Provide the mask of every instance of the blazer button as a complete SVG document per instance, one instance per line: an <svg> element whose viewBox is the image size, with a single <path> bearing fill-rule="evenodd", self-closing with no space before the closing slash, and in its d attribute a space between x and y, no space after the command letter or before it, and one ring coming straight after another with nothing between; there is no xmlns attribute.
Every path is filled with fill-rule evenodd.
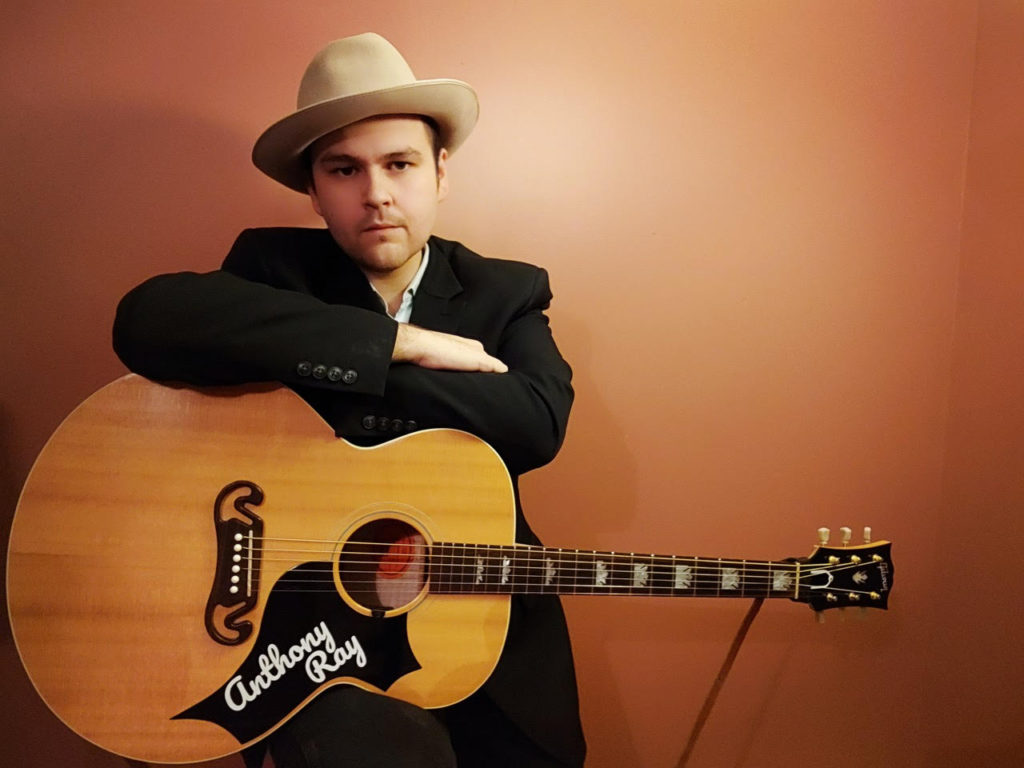
<svg viewBox="0 0 1024 768"><path fill-rule="evenodd" d="M321 380L326 377L327 371L327 367L321 364L315 365L312 370L312 376L316 379Z"/></svg>
<svg viewBox="0 0 1024 768"><path fill-rule="evenodd" d="M405 426L402 420L397 418L392 421L391 426L391 431L396 434L400 434L405 431Z"/></svg>
<svg viewBox="0 0 1024 768"><path fill-rule="evenodd" d="M302 361L297 364L296 370L297 374L301 377L307 377L311 374L312 370L312 364L308 361Z"/></svg>
<svg viewBox="0 0 1024 768"><path fill-rule="evenodd" d="M331 366L327 371L327 377L329 381L334 382L341 380L343 374L342 369L336 366Z"/></svg>
<svg viewBox="0 0 1024 768"><path fill-rule="evenodd" d="M341 375L341 381L345 384L349 385L353 384L357 381L358 377L358 373L354 370L350 369L346 369Z"/></svg>
<svg viewBox="0 0 1024 768"><path fill-rule="evenodd" d="M389 429L391 422L390 418L384 417L377 417L377 430L380 432L385 432Z"/></svg>
<svg viewBox="0 0 1024 768"><path fill-rule="evenodd" d="M415 431L418 427L417 421L413 420L407 420L405 423L405 431L410 432Z"/></svg>
<svg viewBox="0 0 1024 768"><path fill-rule="evenodd" d="M372 415L367 415L362 418L362 427L367 430L371 430L375 429L376 425L376 418Z"/></svg>

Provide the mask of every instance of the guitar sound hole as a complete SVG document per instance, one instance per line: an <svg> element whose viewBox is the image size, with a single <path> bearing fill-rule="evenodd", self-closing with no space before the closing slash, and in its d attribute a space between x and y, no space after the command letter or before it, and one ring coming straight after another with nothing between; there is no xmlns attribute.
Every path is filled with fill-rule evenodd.
<svg viewBox="0 0 1024 768"><path fill-rule="evenodd" d="M351 599L371 612L386 611L400 609L413 603L424 589L426 582L426 543L423 535L411 525L401 520L387 518L370 521L355 530L341 550L337 566L340 581Z"/></svg>

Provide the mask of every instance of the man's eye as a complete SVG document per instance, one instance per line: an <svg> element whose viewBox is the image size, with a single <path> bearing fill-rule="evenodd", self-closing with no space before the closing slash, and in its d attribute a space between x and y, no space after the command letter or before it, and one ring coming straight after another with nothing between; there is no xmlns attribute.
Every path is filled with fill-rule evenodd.
<svg viewBox="0 0 1024 768"><path fill-rule="evenodd" d="M412 165L409 161L392 161L392 168L395 170L402 171Z"/></svg>
<svg viewBox="0 0 1024 768"><path fill-rule="evenodd" d="M332 175L338 175L348 177L354 175L356 169L351 166L336 166L328 170L328 173Z"/></svg>

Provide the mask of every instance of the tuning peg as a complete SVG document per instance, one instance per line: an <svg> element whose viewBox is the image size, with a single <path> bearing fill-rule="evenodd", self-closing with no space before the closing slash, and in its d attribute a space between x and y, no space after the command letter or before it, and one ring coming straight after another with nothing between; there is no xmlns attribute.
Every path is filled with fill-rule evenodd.
<svg viewBox="0 0 1024 768"><path fill-rule="evenodd" d="M819 542L821 546L827 545L830 537L830 529L826 527L822 527L817 530L818 538Z"/></svg>
<svg viewBox="0 0 1024 768"><path fill-rule="evenodd" d="M848 546L852 538L852 529L846 526L840 527L842 545L845 547Z"/></svg>
<svg viewBox="0 0 1024 768"><path fill-rule="evenodd" d="M872 530L870 526L865 526L863 530L864 542L866 544L870 544L872 540Z"/></svg>

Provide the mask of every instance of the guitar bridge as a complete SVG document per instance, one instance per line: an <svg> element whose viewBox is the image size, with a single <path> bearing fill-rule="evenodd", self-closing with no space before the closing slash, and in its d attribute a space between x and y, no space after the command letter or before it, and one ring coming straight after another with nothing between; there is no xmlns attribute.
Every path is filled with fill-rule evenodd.
<svg viewBox="0 0 1024 768"><path fill-rule="evenodd" d="M260 563L262 551L263 521L248 505L258 506L264 501L264 494L257 484L247 481L235 481L224 487L218 495L214 507L214 521L217 544L217 561L213 583L205 612L205 626L211 638L224 645L239 645L247 640L253 631L253 623L242 618L256 606L259 592Z"/></svg>

